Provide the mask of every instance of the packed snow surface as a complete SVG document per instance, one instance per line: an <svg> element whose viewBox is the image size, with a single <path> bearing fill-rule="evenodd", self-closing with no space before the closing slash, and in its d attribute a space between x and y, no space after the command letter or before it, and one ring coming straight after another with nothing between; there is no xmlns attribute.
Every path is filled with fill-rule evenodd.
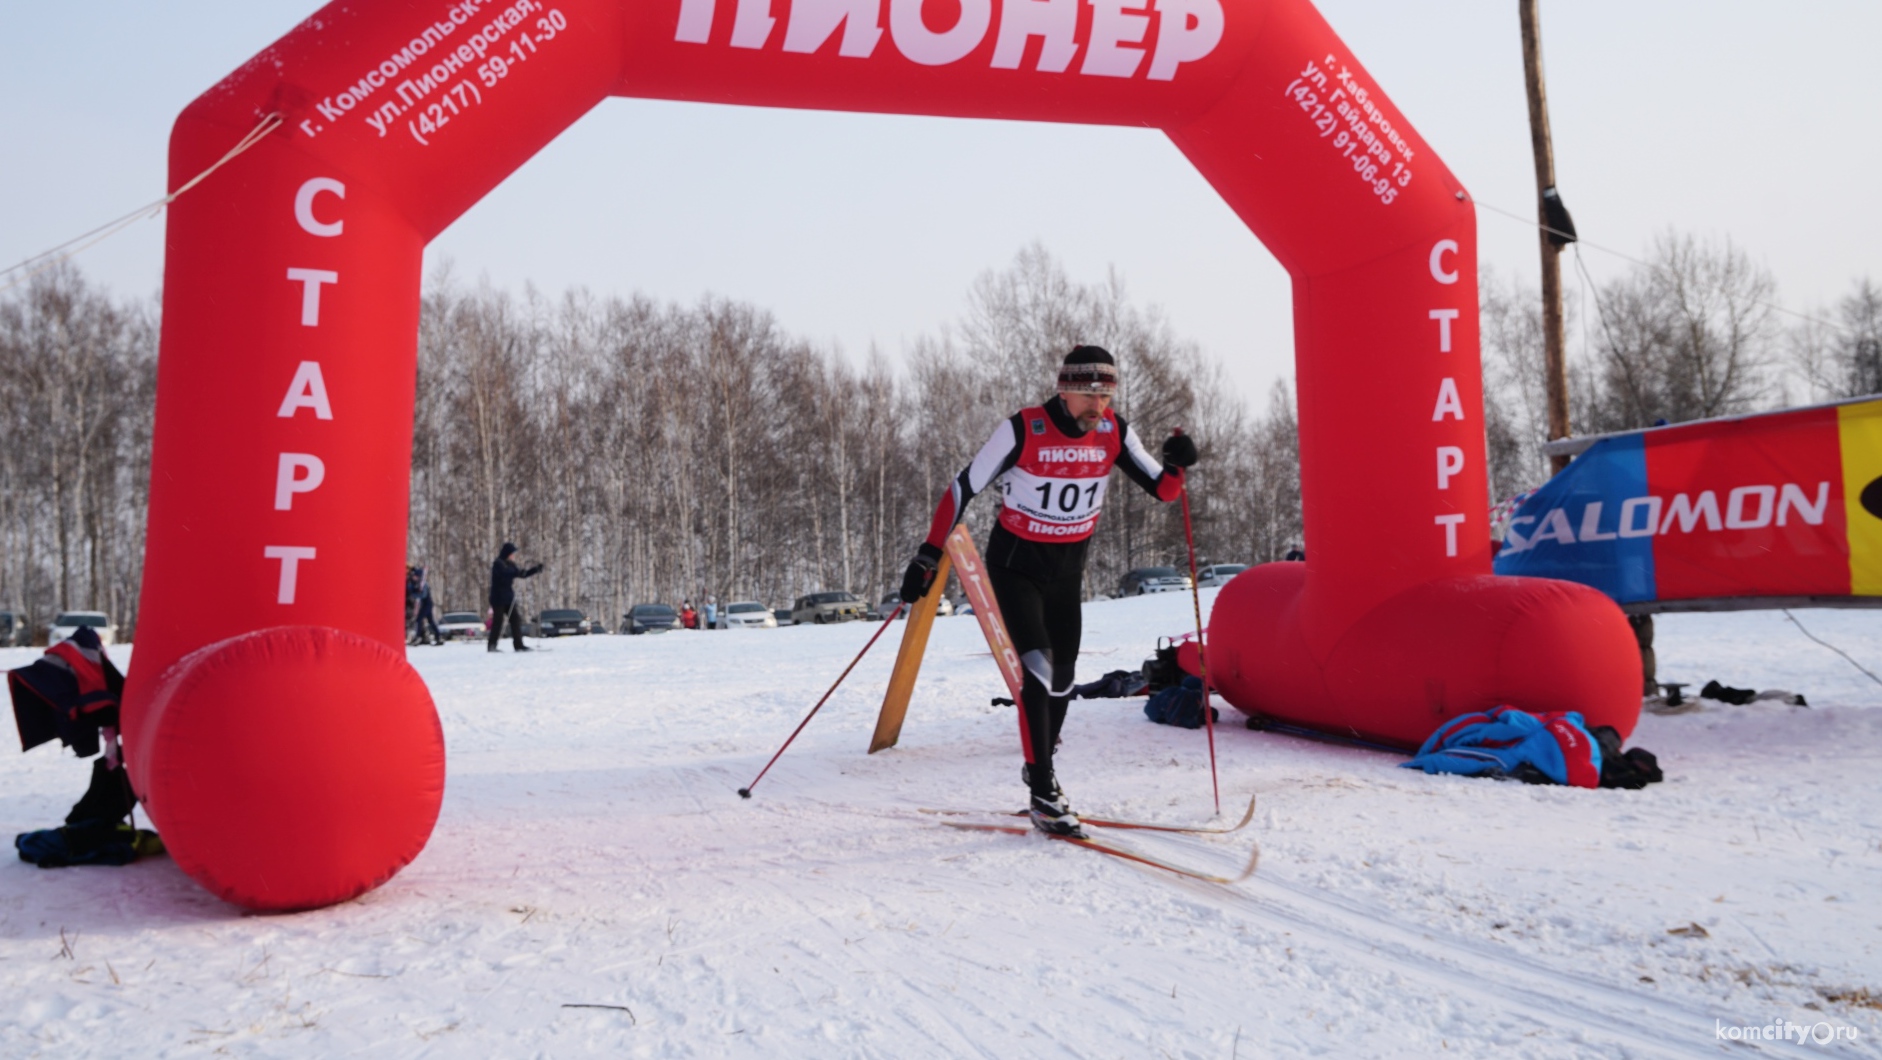
<svg viewBox="0 0 1882 1060"><path fill-rule="evenodd" d="M435 695L449 746L449 786L431 845L389 884L353 902L299 915L250 915L210 897L162 857L120 869L0 865L0 1056L1260 1057L1274 1055L1552 1057L1882 1053L1882 688L1775 612L1661 616L1657 644L1662 678L1804 692L1808 708L1766 703L1644 719L1633 742L1657 753L1669 779L1644 791L1587 791L1425 775L1400 768L1397 756L1249 731L1229 709L1216 733L1225 817L1260 797L1253 825L1226 837L1122 835L1119 841L1209 871L1233 874L1260 843L1259 874L1233 887L1194 882L1039 838L955 831L920 809L997 811L1021 804L1015 719L973 618L939 619L899 747L865 754L901 626L886 635L746 802L736 796L866 640L871 625L562 639L531 655L487 655L480 643L410 649ZM1115 817L1204 824L1212 813L1205 735L1147 723L1140 700L1075 702L1060 755L1060 776L1077 809ZM1081 680L1139 665L1156 638L1191 625L1186 594L1088 604ZM0 768L0 834L56 825L86 784L87 764L47 746ZM1809 630L1882 673L1882 612L1799 611ZM1724 1029L1790 1032L1792 1041L1731 1042ZM19 666L37 653L8 648L0 665Z"/></svg>

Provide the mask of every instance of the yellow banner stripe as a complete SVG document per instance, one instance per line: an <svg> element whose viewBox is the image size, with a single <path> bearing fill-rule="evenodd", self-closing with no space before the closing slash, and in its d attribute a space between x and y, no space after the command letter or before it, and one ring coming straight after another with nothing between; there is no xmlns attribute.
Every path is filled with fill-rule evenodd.
<svg viewBox="0 0 1882 1060"><path fill-rule="evenodd" d="M1876 493L1882 495L1882 401L1842 406L1838 409L1850 562L1852 595L1882 595L1882 515L1864 509L1861 498L1864 490L1874 484Z"/></svg>

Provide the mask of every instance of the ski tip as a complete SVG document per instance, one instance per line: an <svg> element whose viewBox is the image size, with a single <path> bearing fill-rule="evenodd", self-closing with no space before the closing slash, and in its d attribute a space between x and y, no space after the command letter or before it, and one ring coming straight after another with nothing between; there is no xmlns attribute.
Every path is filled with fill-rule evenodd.
<svg viewBox="0 0 1882 1060"><path fill-rule="evenodd" d="M752 796L749 788L741 788L736 791L741 798L749 800Z"/></svg>

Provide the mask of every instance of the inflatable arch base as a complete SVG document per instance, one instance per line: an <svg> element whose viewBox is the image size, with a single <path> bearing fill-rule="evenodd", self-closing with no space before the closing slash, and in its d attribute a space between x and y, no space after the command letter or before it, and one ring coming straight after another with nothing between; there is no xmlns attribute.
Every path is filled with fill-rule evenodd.
<svg viewBox="0 0 1882 1060"><path fill-rule="evenodd" d="M1638 722L1642 670L1634 634L1620 609L1597 589L1558 580L1478 575L1427 581L1389 598L1345 628L1324 651L1309 644L1315 601L1310 570L1304 563L1268 563L1245 570L1219 592L1210 620L1209 663L1213 682L1230 704L1242 711L1325 731L1414 749L1447 718L1508 703L1532 712L1579 711L1590 726L1610 725L1626 738Z"/></svg>
<svg viewBox="0 0 1882 1060"><path fill-rule="evenodd" d="M256 631L202 647L169 667L151 694L145 722L152 737L130 745L132 775L144 785L143 801L178 866L216 896L247 908L281 911L315 908L350 899L384 882L421 852L438 817L445 777L443 736L432 697L401 651L379 641L335 629L289 626Z"/></svg>

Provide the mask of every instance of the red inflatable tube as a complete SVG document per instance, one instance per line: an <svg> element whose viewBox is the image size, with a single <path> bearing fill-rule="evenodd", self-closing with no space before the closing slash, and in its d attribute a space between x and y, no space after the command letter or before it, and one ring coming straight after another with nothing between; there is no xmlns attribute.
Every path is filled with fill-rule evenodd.
<svg viewBox="0 0 1882 1060"><path fill-rule="evenodd" d="M420 262L423 245L580 115L610 94L763 105L1161 127L1294 276L1303 487L1310 562L1255 568L1223 591L1213 618L1211 663L1230 702L1245 710L1413 745L1446 716L1503 702L1538 710L1574 709L1629 732L1638 709L1639 662L1621 612L1590 589L1489 575L1472 214L1457 183L1305 0L357 0L329 5L188 107L171 137L172 187L200 173L271 115L284 123L171 207L147 552L138 648L123 715L134 775L179 864L217 895L257 909L293 909L339 901L380 884L423 849L443 795L443 746L430 696L404 660L398 581L404 558Z"/></svg>

